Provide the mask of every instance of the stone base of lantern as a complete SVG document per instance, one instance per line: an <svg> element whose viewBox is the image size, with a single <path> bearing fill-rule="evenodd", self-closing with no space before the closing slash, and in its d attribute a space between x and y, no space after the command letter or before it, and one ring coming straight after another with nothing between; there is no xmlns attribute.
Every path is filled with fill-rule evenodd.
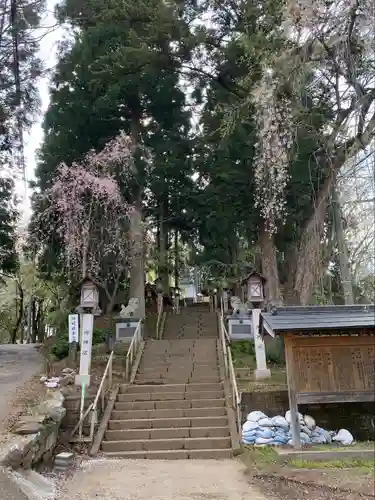
<svg viewBox="0 0 375 500"><path fill-rule="evenodd" d="M271 373L270 369L264 368L266 369L256 369L255 372L255 378L256 380L260 380L267 379L271 377Z"/></svg>

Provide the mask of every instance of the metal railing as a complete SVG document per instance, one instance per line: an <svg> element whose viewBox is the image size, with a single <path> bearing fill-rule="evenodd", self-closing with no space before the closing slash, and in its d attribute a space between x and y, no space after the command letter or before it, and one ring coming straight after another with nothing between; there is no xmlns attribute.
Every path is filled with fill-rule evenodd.
<svg viewBox="0 0 375 500"><path fill-rule="evenodd" d="M143 339L142 328L142 320L140 320L137 325L137 326L126 355L125 373L125 377L126 381L130 381L132 367L140 345Z"/></svg>
<svg viewBox="0 0 375 500"><path fill-rule="evenodd" d="M70 438L73 438L78 429L78 441L92 442L95 431L95 426L98 420L98 405L100 400L101 411L104 412L105 406L105 400L106 392L112 390L112 384L113 364L114 352L112 351L108 360L96 395L93 401L84 412L85 390L83 387L82 392L80 408L80 418L78 422L71 433ZM83 426L85 420L90 413L90 433L88 438L83 437Z"/></svg>
<svg viewBox="0 0 375 500"><path fill-rule="evenodd" d="M231 351L230 346L231 341L225 325L223 309L223 303L221 300L221 309L218 313L219 331L220 340L224 358L225 377L230 380L231 398L233 410L235 411L237 424L237 429L240 434L241 430L241 395L238 389Z"/></svg>
<svg viewBox="0 0 375 500"><path fill-rule="evenodd" d="M106 403L105 399L106 393L112 389L113 379L113 365L114 353L112 350L105 369L97 392L93 402L84 411L85 393L85 388L82 388L82 392L80 410L80 418L78 422L71 433L70 437L71 441L78 429L78 442L88 442L92 443L95 431L95 427L98 420L98 407L100 402L101 411L104 412ZM142 322L141 319L138 323L126 355L125 376L127 381L130 381L131 372L135 357L137 354L140 344L143 339L142 332ZM89 437L83 437L83 429L84 421L90 413L90 432Z"/></svg>

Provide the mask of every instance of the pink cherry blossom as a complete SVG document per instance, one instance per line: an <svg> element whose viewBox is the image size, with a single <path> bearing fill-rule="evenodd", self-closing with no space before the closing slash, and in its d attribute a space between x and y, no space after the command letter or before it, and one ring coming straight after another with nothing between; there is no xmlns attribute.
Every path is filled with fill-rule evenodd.
<svg viewBox="0 0 375 500"><path fill-rule="evenodd" d="M82 277L89 276L105 288L105 281L116 280L122 274L129 264L128 238L129 218L132 208L124 199L118 182L113 172L125 179L132 176L134 172L134 156L135 148L130 137L121 132L117 137L109 142L100 152L90 151L81 162L73 162L70 166L63 162L59 165L52 185L45 195L49 203L48 212L57 216L58 222L56 229L64 245L65 259L69 276Z"/></svg>

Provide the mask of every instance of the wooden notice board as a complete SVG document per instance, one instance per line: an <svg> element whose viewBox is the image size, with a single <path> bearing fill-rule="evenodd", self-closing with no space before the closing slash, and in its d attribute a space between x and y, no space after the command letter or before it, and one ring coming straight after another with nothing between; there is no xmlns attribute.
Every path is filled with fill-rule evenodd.
<svg viewBox="0 0 375 500"><path fill-rule="evenodd" d="M298 404L375 401L375 331L367 330L356 334L340 333L336 334L332 333L311 335L302 334L298 332L288 333L284 335L290 407L294 424L294 445L300 447L298 416Z"/></svg>

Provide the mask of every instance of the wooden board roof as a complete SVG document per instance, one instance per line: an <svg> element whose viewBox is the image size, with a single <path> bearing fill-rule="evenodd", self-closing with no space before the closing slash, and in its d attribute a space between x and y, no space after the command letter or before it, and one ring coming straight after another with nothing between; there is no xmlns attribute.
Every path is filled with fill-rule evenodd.
<svg viewBox="0 0 375 500"><path fill-rule="evenodd" d="M260 332L272 335L286 333L289 331L309 331L311 332L325 330L356 330L362 328L375 328L375 304L370 304L366 305L331 306L289 306L277 308L271 312L262 312L260 319Z"/></svg>

